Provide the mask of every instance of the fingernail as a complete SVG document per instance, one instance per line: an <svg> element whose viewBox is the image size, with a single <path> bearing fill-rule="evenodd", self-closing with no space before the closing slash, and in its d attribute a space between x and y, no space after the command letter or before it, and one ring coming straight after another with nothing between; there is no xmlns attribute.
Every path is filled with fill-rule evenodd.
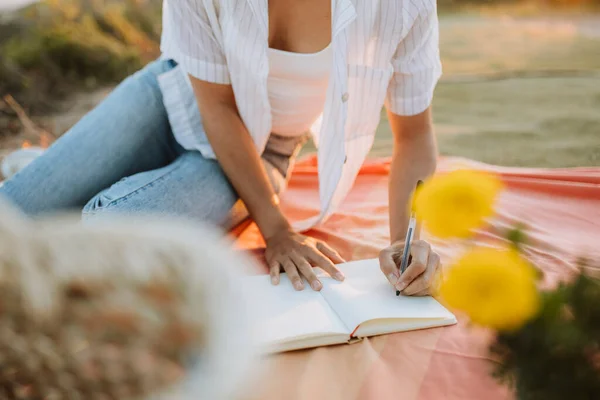
<svg viewBox="0 0 600 400"><path fill-rule="evenodd" d="M271 283L274 285L278 285L279 283L279 277L277 276L271 276Z"/></svg>
<svg viewBox="0 0 600 400"><path fill-rule="evenodd" d="M392 285L396 285L397 282L399 278L395 274L391 273L387 276L388 279Z"/></svg>
<svg viewBox="0 0 600 400"><path fill-rule="evenodd" d="M401 292L402 291L407 287L407 284L404 282L399 282L398 284L397 282L396 289Z"/></svg>
<svg viewBox="0 0 600 400"><path fill-rule="evenodd" d="M311 284L311 288L316 291L317 291L321 290L322 286L320 282L318 281L313 281Z"/></svg>
<svg viewBox="0 0 600 400"><path fill-rule="evenodd" d="M295 289L299 291L303 290L304 286L302 282L298 281L295 281L293 285Z"/></svg>
<svg viewBox="0 0 600 400"><path fill-rule="evenodd" d="M345 279L345 277L343 273L339 272L337 272L336 274L335 272L334 278L339 281L344 281Z"/></svg>

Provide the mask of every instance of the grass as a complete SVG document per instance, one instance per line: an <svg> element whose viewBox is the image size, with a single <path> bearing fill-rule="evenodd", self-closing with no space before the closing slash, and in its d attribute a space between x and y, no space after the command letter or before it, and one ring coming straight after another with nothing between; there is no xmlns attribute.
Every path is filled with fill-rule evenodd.
<svg viewBox="0 0 600 400"><path fill-rule="evenodd" d="M600 166L600 83L600 78L531 78L471 83L439 83L434 102L434 117L439 146L441 154L465 157L497 165L540 167ZM389 156L392 143L392 134L384 114L372 153L377 156Z"/></svg>
<svg viewBox="0 0 600 400"><path fill-rule="evenodd" d="M442 154L457 155L499 165L565 167L600 165L600 79L579 78L567 78L553 79L543 78L539 79L520 79L464 85L442 84L438 90L434 108L438 130L439 145Z"/></svg>

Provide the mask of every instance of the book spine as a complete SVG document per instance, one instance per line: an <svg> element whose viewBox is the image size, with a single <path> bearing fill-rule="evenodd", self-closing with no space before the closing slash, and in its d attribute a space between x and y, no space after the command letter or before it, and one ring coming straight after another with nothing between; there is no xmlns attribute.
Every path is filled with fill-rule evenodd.
<svg viewBox="0 0 600 400"><path fill-rule="evenodd" d="M350 337L350 338L347 343L350 344L354 344L362 341L365 338L359 337Z"/></svg>

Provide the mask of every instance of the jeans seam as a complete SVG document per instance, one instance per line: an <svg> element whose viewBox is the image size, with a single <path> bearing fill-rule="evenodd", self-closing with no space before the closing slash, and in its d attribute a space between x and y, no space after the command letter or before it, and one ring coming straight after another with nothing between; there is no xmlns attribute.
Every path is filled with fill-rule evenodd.
<svg viewBox="0 0 600 400"><path fill-rule="evenodd" d="M150 182L144 185L125 195L112 200L104 206L99 208L94 209L91 211L83 211L84 213L89 215L96 214L96 212L102 210L106 210L114 207L125 202L135 195L144 191L154 186L159 182L164 180L169 175L173 172L181 168L181 165L175 165L162 175L158 177Z"/></svg>

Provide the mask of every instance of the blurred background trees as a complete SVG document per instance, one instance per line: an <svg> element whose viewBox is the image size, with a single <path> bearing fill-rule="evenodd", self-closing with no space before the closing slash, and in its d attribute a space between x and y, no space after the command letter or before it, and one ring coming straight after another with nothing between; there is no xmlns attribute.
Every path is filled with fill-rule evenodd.
<svg viewBox="0 0 600 400"><path fill-rule="evenodd" d="M88 89L119 81L159 55L161 0L45 0L4 16L0 28L0 94L9 93L32 112L47 112L54 107L57 99L75 90Z"/></svg>

